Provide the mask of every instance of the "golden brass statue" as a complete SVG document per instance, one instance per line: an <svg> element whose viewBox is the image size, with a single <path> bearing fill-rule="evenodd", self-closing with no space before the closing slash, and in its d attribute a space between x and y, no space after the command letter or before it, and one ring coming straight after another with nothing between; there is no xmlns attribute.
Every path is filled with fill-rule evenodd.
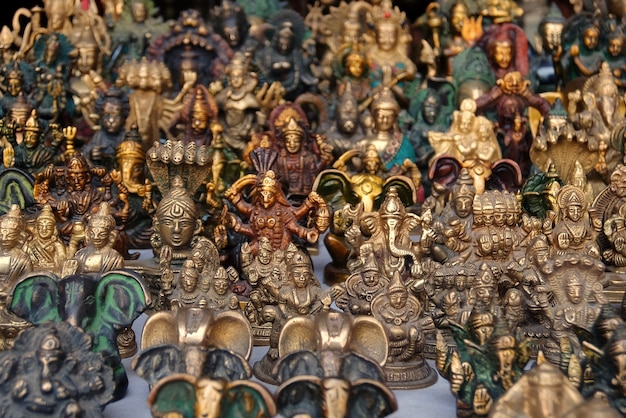
<svg viewBox="0 0 626 418"><path fill-rule="evenodd" d="M495 418L502 418L514 416L522 418L531 417L543 418L554 417L560 417L577 405L584 401L577 389L559 369L555 366L547 362L542 353L540 353L536 362L532 369L524 374L502 397L493 404L489 416Z"/></svg>
<svg viewBox="0 0 626 418"><path fill-rule="evenodd" d="M60 275L67 255L67 250L65 245L59 237L59 233L57 227L57 222L50 205L44 205L44 208L36 220L30 240L25 243L23 249L30 257L34 271L47 271Z"/></svg>

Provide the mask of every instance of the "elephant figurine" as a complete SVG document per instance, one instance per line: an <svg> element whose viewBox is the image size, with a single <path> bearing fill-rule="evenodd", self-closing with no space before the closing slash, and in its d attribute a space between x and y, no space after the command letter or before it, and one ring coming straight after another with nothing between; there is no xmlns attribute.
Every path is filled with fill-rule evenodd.
<svg viewBox="0 0 626 418"><path fill-rule="evenodd" d="M149 291L147 286L138 274L129 270L115 270L102 275L77 274L60 278L51 273L41 272L31 273L19 279L9 294L7 306L12 313L36 325L48 322L67 322L81 329L93 339L92 351L102 353L107 363L113 367L115 384L114 400L120 400L125 393L128 385L128 380L117 344L117 335L120 330L131 325L136 318L147 308L151 302Z"/></svg>

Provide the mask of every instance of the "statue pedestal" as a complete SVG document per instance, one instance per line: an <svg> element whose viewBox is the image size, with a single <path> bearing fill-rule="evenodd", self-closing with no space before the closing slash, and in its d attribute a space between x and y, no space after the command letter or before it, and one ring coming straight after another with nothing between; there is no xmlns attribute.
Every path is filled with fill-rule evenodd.
<svg viewBox="0 0 626 418"><path fill-rule="evenodd" d="M437 372L422 358L411 362L391 364L385 365L384 370L387 387L394 389L419 389L431 386L436 383L438 376Z"/></svg>

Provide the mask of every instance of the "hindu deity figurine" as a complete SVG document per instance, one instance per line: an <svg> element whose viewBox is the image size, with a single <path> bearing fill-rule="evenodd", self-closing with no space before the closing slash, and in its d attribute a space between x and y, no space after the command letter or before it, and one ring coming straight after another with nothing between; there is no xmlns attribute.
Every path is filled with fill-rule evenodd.
<svg viewBox="0 0 626 418"><path fill-rule="evenodd" d="M95 112L98 116L100 129L96 131L91 139L81 149L82 154L86 157L89 162L94 165L100 165L112 168L114 165L116 147L124 140L126 133L126 121L130 112L130 105L127 94L121 89L116 87L112 87L99 95L94 108Z"/></svg>
<svg viewBox="0 0 626 418"><path fill-rule="evenodd" d="M417 215L407 212L395 188L391 187L387 192L384 200L378 211L366 213L361 216L359 224L353 224L346 232L346 237L349 243L357 250L355 256L360 258L363 245L370 244L367 248L372 250L375 258L379 264L381 274L387 277L392 277L393 273L398 271L405 282L412 281L420 277L422 270L422 259L428 256L432 245L436 237L435 231ZM419 241L413 241L409 235L413 229L419 229L422 233ZM419 293L420 279L415 282L416 289ZM409 267L409 258L412 262Z"/></svg>
<svg viewBox="0 0 626 418"><path fill-rule="evenodd" d="M385 326L389 340L389 350L387 362L385 369L388 385L392 387L405 388L417 388L430 386L436 381L437 375L423 359L424 333L434 326L431 318L423 315L423 306L415 296L410 294L405 285L401 280L400 271L396 270L393 275L388 289L372 299L371 308L372 315ZM401 370L405 372L407 376L400 377L398 372Z"/></svg>
<svg viewBox="0 0 626 418"><path fill-rule="evenodd" d="M437 214L435 221L435 229L438 234L438 241L450 250L458 254L463 259L467 259L471 250L471 232L473 224L473 204L476 193L472 178L466 168L463 168L455 183L451 187L449 200L443 208L440 214Z"/></svg>
<svg viewBox="0 0 626 418"><path fill-rule="evenodd" d="M335 123L332 124L326 134L328 138L327 142L333 146L333 154L338 158L344 153L350 150L364 137L366 129L363 122L357 99L353 91L352 82L347 82L344 89L340 94L338 102L335 108Z"/></svg>
<svg viewBox="0 0 626 418"><path fill-rule="evenodd" d="M378 85L383 79L383 66L387 65L391 67L391 78L401 79L406 74L415 74L416 66L408 56L407 48L412 38L408 31L406 16L397 6L393 7L390 1L385 0L380 5L373 7L370 24L374 26L374 39L369 39L367 53L372 66L370 76L374 85Z"/></svg>
<svg viewBox="0 0 626 418"><path fill-rule="evenodd" d="M544 269L544 278L548 285L543 290L552 292L554 304L545 308L544 312L550 321L551 339L545 343L544 350L546 357L551 363L565 367L568 363L561 357L566 348L572 352L572 357L581 356L580 344L574 333L575 327L589 328L593 325L601 310L600 306L607 302L600 283L604 275L604 267L603 263L586 254L574 253L559 255L550 261L551 265ZM571 348L565 346L571 344Z"/></svg>
<svg viewBox="0 0 626 418"><path fill-rule="evenodd" d="M257 112L261 110L264 115L261 105L266 105L255 92L258 84L257 74L251 71L248 57L238 51L226 67L225 71L227 85L222 87L221 83L213 83L209 89L214 91L216 102L220 110L219 120L223 128L222 137L228 147L241 154L248 144L250 135L255 129L257 124L263 125L265 121L260 121Z"/></svg>
<svg viewBox="0 0 626 418"><path fill-rule="evenodd" d="M523 30L518 26L512 23L504 23L499 25L493 25L487 28L482 37L478 40L477 44L486 54L493 72L497 79L503 78L506 73L514 71L519 71L523 77L527 77L529 73L528 42L527 38Z"/></svg>
<svg viewBox="0 0 626 418"><path fill-rule="evenodd" d="M285 253L295 253L295 245L289 245L286 250L275 249L268 237L261 237L258 242L258 249L256 255L252 254L252 249L249 243L244 243L241 248L241 261L242 277L251 285L251 290L248 297L249 302L245 310L250 322L254 324L261 324L265 322L263 318L262 312L265 306L272 305L277 306L279 298L279 292L284 280L286 273L286 266Z"/></svg>
<svg viewBox="0 0 626 418"><path fill-rule="evenodd" d="M92 344L88 336L78 328L66 323L44 324L26 331L19 336L13 349L0 353L1 362L17 372L1 383L6 390L3 400L7 406L6 413L12 415L67 416L82 414L93 416L101 416L105 405L112 401L115 387L112 370L100 354L92 351Z"/></svg>
<svg viewBox="0 0 626 418"><path fill-rule="evenodd" d="M172 249L172 260L176 263L180 263L189 257L191 250L191 239L202 231L202 222L199 218L199 210L180 177L175 177L163 198L159 203L153 218L153 224L154 232L150 240L156 257L160 252L162 247L167 246Z"/></svg>
<svg viewBox="0 0 626 418"><path fill-rule="evenodd" d="M385 291L389 286L389 278L381 275L378 267L374 259L374 253L362 247L361 251L365 259L361 267L355 270L346 280L344 285L345 291L337 298L336 302L337 306L345 312L349 312L355 315L372 315L371 306L374 298Z"/></svg>
<svg viewBox="0 0 626 418"><path fill-rule="evenodd" d="M567 185L561 188L557 196L557 200L559 208L559 218L556 222L549 237L554 249L557 254L574 253L578 253L582 252L596 258L600 258L599 248L596 242L596 233L590 221L587 211L589 204L588 200L582 190L572 185Z"/></svg>
<svg viewBox="0 0 626 418"><path fill-rule="evenodd" d="M40 115L47 120L53 123L58 122L64 117L72 118L76 109L71 93L69 80L70 74L71 53L74 49L70 41L65 35L58 33L44 34L37 39L33 47L34 59L34 66L36 74L36 88L31 96Z"/></svg>
<svg viewBox="0 0 626 418"><path fill-rule="evenodd" d="M65 275L80 273L94 273L101 274L124 267L124 258L118 251L113 248L117 235L115 218L110 213L110 209L107 202L101 202L97 213L91 215L85 229L85 236L86 246L77 251L75 255L65 263L64 268Z"/></svg>
<svg viewBox="0 0 626 418"><path fill-rule="evenodd" d="M201 15L200 11L192 9L182 10L169 32L163 34L151 42L146 55L149 59L165 63L172 75L172 83L174 91L179 91L187 81L185 73L189 72L194 74L199 84L206 85L213 81L221 78L227 63L232 58L233 52L228 43L216 33L210 30Z"/></svg>
<svg viewBox="0 0 626 418"><path fill-rule="evenodd" d="M301 250L297 250L286 263L287 277L279 291L279 307L286 319L299 316L308 316L313 315L322 309L322 299L324 295L322 291L321 286L314 275L311 262L310 257Z"/></svg>
<svg viewBox="0 0 626 418"><path fill-rule="evenodd" d="M33 68L23 60L19 60L3 65L1 72L3 80L3 95L0 99L0 115L4 117L8 115L10 110L21 92L24 100L33 105L30 99L27 97L35 86L35 73Z"/></svg>
<svg viewBox="0 0 626 418"><path fill-rule="evenodd" d="M158 10L155 6L153 0L133 0L129 2L124 2L121 14L117 20L113 21L108 21L106 25L110 28L111 46L111 57L105 66L116 74L125 60L140 60L145 54L150 42L168 30L168 26L156 14Z"/></svg>
<svg viewBox="0 0 626 418"><path fill-rule="evenodd" d="M489 415L493 406L522 376L524 368L530 357L530 340L519 341L514 333L506 328L506 322L502 317L495 324L491 318L490 327L486 327L487 334L470 334L470 338L466 337L468 331L455 327L455 339L459 351L448 352L442 338L437 341L437 368L440 373L449 380L451 390L457 398L457 417L485 417ZM480 314L470 321L475 321L474 327L488 323L480 320Z"/></svg>
<svg viewBox="0 0 626 418"><path fill-rule="evenodd" d="M394 97L392 91L385 86L375 97L370 106L370 112L372 116L373 124L373 133L365 136L356 146L361 149L366 149L368 145L373 144L376 148L386 169L393 172L398 170L404 163L406 159L414 161L416 157L413 148L409 139L399 128L397 121L400 110L399 104Z"/></svg>
<svg viewBox="0 0 626 418"><path fill-rule="evenodd" d="M169 133L185 144L193 142L198 146L204 145L209 146L213 138L212 130L217 120L217 104L213 96L204 85L197 85L192 92L185 97L181 107L176 113L171 120ZM180 131L180 135L176 134ZM183 126L178 127L179 124Z"/></svg>
<svg viewBox="0 0 626 418"><path fill-rule="evenodd" d="M130 113L126 123L127 129L136 124L142 137L145 150L149 149L161 137L160 130L167 132L170 120L175 111L180 108L184 96L191 88L195 82L195 76L191 73L185 72L184 76L188 78L182 86L179 94L172 99L167 97L167 93L172 86L172 75L164 64L149 60L144 57L139 62L135 61L127 62L120 68L120 75L117 83L122 86L126 86L133 90L129 95Z"/></svg>
<svg viewBox="0 0 626 418"><path fill-rule="evenodd" d="M287 197L298 199L311 193L314 177L333 161L332 146L326 143L325 137L313 134L310 129L308 119L300 106L294 103L286 103L274 109L270 115L269 123L271 132L276 139L275 148L278 152L274 170L280 181L286 182L287 188Z"/></svg>
<svg viewBox="0 0 626 418"><path fill-rule="evenodd" d="M217 270L215 275L211 281L211 287L207 293L207 307L212 309L225 310L223 309L239 310L240 306L238 296L231 290L232 281L236 279L239 276L230 276L226 269L220 266Z"/></svg>
<svg viewBox="0 0 626 418"><path fill-rule="evenodd" d="M558 61L562 52L561 45L561 34L565 23L565 19L558 8L556 4L552 4L549 9L542 19L539 24L538 30L535 36L534 49L535 54L531 56L530 63L530 71L529 78L531 81L531 89L538 93L552 91L556 91L560 81L560 75L555 71L559 68Z"/></svg>
<svg viewBox="0 0 626 418"><path fill-rule="evenodd" d="M476 116L476 102L471 99L465 99L461 104L459 111L455 111L453 115L453 121L449 132L429 132L428 137L435 154L430 164L435 172L433 180L437 181L440 176L438 166L440 162L446 164L446 157L452 157L456 163L469 169L470 174L474 180L477 193L482 193L485 189L485 185L494 169L505 166L498 163L502 154L490 121L483 116ZM507 165L513 173L519 172L519 166L513 164ZM512 176L521 178L521 174Z"/></svg>
<svg viewBox="0 0 626 418"><path fill-rule="evenodd" d="M602 60L600 20L589 12L584 12L571 17L566 21L562 31L561 39L563 52L560 58L560 71L565 87L570 82L581 77L589 77L599 71Z"/></svg>
<svg viewBox="0 0 626 418"><path fill-rule="evenodd" d="M251 26L247 19L246 12L239 4L232 1L226 1L221 4L223 5L212 8L211 13L214 29L228 44L234 53L240 52L244 54L247 58L251 58L258 47L258 40L250 34Z"/></svg>
<svg viewBox="0 0 626 418"><path fill-rule="evenodd" d="M259 69L259 80L267 83L280 82L284 90L284 100L294 101L299 94L302 94L318 82L311 72L309 65L301 50L301 45L303 41L305 27L301 16L292 10L284 10L273 15L268 21L273 27L271 38L266 46L256 51L253 62Z"/></svg>
<svg viewBox="0 0 626 418"><path fill-rule="evenodd" d="M275 249L285 250L289 244L296 237L303 239L310 243L315 243L319 237L328 227L330 222L328 208L323 199L315 192L310 192L300 207L296 208L288 202L275 172L270 168L277 156L272 150L260 149L254 156L254 161L259 172L255 175L247 175L238 180L226 191L225 196L235 207L237 211L248 218L247 225L233 214L227 214L225 223L235 231L250 237L252 250L255 255L258 251L260 237L267 237ZM306 216L313 209L315 213L312 227L301 226L298 221ZM247 185L254 185L252 192L252 203L247 202L241 195Z"/></svg>
<svg viewBox="0 0 626 418"><path fill-rule="evenodd" d="M2 268L0 286L0 294L3 302L7 296L7 292L17 279L23 274L32 271L33 266L29 255L21 249L22 242L22 236L25 227L24 218L18 205L13 205L8 213L4 214L0 219L1 245L1 252Z"/></svg>
<svg viewBox="0 0 626 418"><path fill-rule="evenodd" d="M207 306L207 292L200 285L200 275L193 260L187 259L182 264L178 281L170 297L170 305L172 310L195 307L196 308L203 308Z"/></svg>
<svg viewBox="0 0 626 418"><path fill-rule="evenodd" d="M125 228L131 248L149 248L150 236L152 232L152 223L150 217L146 215L152 207L152 186L147 178L146 161L146 155L139 132L136 127L133 127L115 149L115 165L119 173L123 187L127 190L130 208Z"/></svg>
<svg viewBox="0 0 626 418"><path fill-rule="evenodd" d="M443 37L441 44L442 54L444 61L442 62L443 74L448 75L452 75L452 64L454 59L460 52L473 45L482 34L481 22L473 17L474 12L470 9L471 5L467 2L460 0L451 4L448 14L449 34Z"/></svg>
<svg viewBox="0 0 626 418"><path fill-rule="evenodd" d="M29 255L34 271L47 271L60 275L67 255L67 249L64 243L59 237L59 233L57 227L57 221L52 210L51 206L46 204L37 218L31 238L24 245L24 251Z"/></svg>
<svg viewBox="0 0 626 418"><path fill-rule="evenodd" d="M21 143L15 143L4 148L3 153L3 158L5 167L14 167L19 168L34 176L43 171L48 165L62 159L55 153L60 145L66 134L73 140L74 131L70 128L65 128L62 133L57 124L52 125L50 134L51 138L50 145L46 145L39 119L37 111L33 109L31 115L26 121L23 128L23 139ZM15 142L16 137L12 131L9 135L9 143Z"/></svg>
<svg viewBox="0 0 626 418"><path fill-rule="evenodd" d="M525 79L519 71L512 71L505 74L488 93L476 99L477 113L482 113L490 109L495 108L497 115L497 128L505 158L512 159L519 164L523 174L527 174L530 169L530 162L528 154L532 141L532 134L526 127L528 121L524 114L526 109L530 107L537 109L544 118L551 109L550 103L542 97L533 93L530 89L530 81Z"/></svg>

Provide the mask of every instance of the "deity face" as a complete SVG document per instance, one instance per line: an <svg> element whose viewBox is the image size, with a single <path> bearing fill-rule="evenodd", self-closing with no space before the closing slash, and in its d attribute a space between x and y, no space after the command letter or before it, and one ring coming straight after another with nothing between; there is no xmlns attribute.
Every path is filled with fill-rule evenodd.
<svg viewBox="0 0 626 418"><path fill-rule="evenodd" d="M485 306L489 305L492 301L494 292L492 288L486 287L480 287L476 289L475 294L477 302Z"/></svg>
<svg viewBox="0 0 626 418"><path fill-rule="evenodd" d="M37 220L37 233L40 238L45 240L53 236L56 227L56 223L54 220L46 218L41 218Z"/></svg>
<svg viewBox="0 0 626 418"><path fill-rule="evenodd" d="M68 179L67 180L71 188L75 191L83 191L85 188L89 180L89 172L78 172L70 171L67 175Z"/></svg>
<svg viewBox="0 0 626 418"><path fill-rule="evenodd" d="M39 132L33 131L25 131L23 139L26 148L31 149L35 148L38 145L39 141Z"/></svg>
<svg viewBox="0 0 626 418"><path fill-rule="evenodd" d="M557 50L561 43L561 33L564 25L561 23L550 22L545 24L541 33L542 37L543 47L550 53Z"/></svg>
<svg viewBox="0 0 626 418"><path fill-rule="evenodd" d="M494 219L494 215L493 210L489 210L489 209L483 211L482 221L485 226L489 226L493 224Z"/></svg>
<svg viewBox="0 0 626 418"><path fill-rule="evenodd" d="M618 98L618 92L617 88L613 85L605 85L596 92L597 98L598 109L602 115L605 122L612 125L613 121L613 117L617 110L619 101Z"/></svg>
<svg viewBox="0 0 626 418"><path fill-rule="evenodd" d="M439 109L436 99L432 98L433 99L426 99L423 104L422 111L422 115L424 120L428 125L432 125L435 123Z"/></svg>
<svg viewBox="0 0 626 418"><path fill-rule="evenodd" d="M543 265L548 261L549 255L549 249L546 245L546 247L541 247L533 249L531 253L531 261L532 259L534 265L539 266Z"/></svg>
<svg viewBox="0 0 626 418"><path fill-rule="evenodd" d="M377 26L376 31L376 41L378 46L380 50L387 52L393 50L397 43L397 28L392 24L382 23Z"/></svg>
<svg viewBox="0 0 626 418"><path fill-rule="evenodd" d="M281 31L279 34L277 44L277 50L280 54L285 55L289 54L293 49L294 35L289 31Z"/></svg>
<svg viewBox="0 0 626 418"><path fill-rule="evenodd" d="M22 90L22 80L19 78L11 78L8 80L7 91L11 96L16 97Z"/></svg>
<svg viewBox="0 0 626 418"><path fill-rule="evenodd" d="M67 17L63 12L63 10L50 10L46 12L48 25L48 29L52 32L61 32L66 23ZM51 8L59 9L59 6L55 7L52 4Z"/></svg>
<svg viewBox="0 0 626 418"><path fill-rule="evenodd" d="M222 296L226 294L229 288L227 279L217 278L214 281L213 286L215 291L218 295Z"/></svg>
<svg viewBox="0 0 626 418"><path fill-rule="evenodd" d="M455 277L455 286L456 290L460 291L464 291L467 287L468 282L467 281L467 277L464 275L459 275Z"/></svg>
<svg viewBox="0 0 626 418"><path fill-rule="evenodd" d="M472 112L466 111L462 111L459 116L459 121L458 125L460 133L470 133L474 124L475 116Z"/></svg>
<svg viewBox="0 0 626 418"><path fill-rule="evenodd" d="M141 2L133 2L131 5L132 20L133 18L134 23L143 23L146 21L147 17L147 9L145 4Z"/></svg>
<svg viewBox="0 0 626 418"><path fill-rule="evenodd" d="M512 61L513 57L513 47L511 41L506 41L502 42L496 42L493 48L493 62L501 69L508 69Z"/></svg>
<svg viewBox="0 0 626 418"><path fill-rule="evenodd" d="M505 208L497 208L494 212L494 224L497 226L504 226L506 217L506 212Z"/></svg>
<svg viewBox="0 0 626 418"><path fill-rule="evenodd" d="M362 77L365 71L365 67L366 63L364 57L360 55L355 53L356 54L351 54L347 60L346 64L346 71L348 75L354 78L358 78Z"/></svg>
<svg viewBox="0 0 626 418"><path fill-rule="evenodd" d="M583 296L583 285L579 279L573 279L566 284L566 295L568 300L573 304L577 304L581 303Z"/></svg>
<svg viewBox="0 0 626 418"><path fill-rule="evenodd" d="M97 225L93 226L89 225L87 229L87 235L90 243L97 249L101 249L105 247L109 244L109 239L111 231L110 229L104 226Z"/></svg>
<svg viewBox="0 0 626 418"><path fill-rule="evenodd" d="M367 270L369 271L365 271L362 275L364 284L367 286L371 287L375 286L379 283L380 277L380 275L378 271L372 270Z"/></svg>
<svg viewBox="0 0 626 418"><path fill-rule="evenodd" d="M272 260L272 253L270 249L266 248L263 246L261 246L258 251L257 258L260 263L264 265L268 265Z"/></svg>
<svg viewBox="0 0 626 418"><path fill-rule="evenodd" d="M461 34L465 21L468 19L469 15L467 8L464 3L460 2L452 6L451 12L450 25L453 32L457 34Z"/></svg>
<svg viewBox="0 0 626 418"><path fill-rule="evenodd" d="M238 48L242 43L242 35L240 32L239 28L235 19L229 19L223 23L225 24L222 28L223 36L228 43L231 48L234 49Z"/></svg>
<svg viewBox="0 0 626 418"><path fill-rule="evenodd" d="M473 199L471 196L461 195L456 195L452 201L453 207L457 215L461 218L466 218L472 213Z"/></svg>
<svg viewBox="0 0 626 418"><path fill-rule="evenodd" d="M581 219L583 215L582 206L579 204L571 203L567 208L567 217L572 220L572 221L577 222Z"/></svg>
<svg viewBox="0 0 626 418"><path fill-rule="evenodd" d="M123 126L124 122L122 115L122 108L120 104L112 101L108 101L104 103L101 119L101 125L104 131L110 134L115 134L120 132Z"/></svg>
<svg viewBox="0 0 626 418"><path fill-rule="evenodd" d="M399 290L401 291L395 291L389 294L389 305L396 309L400 309L406 306L408 295L406 291L405 291Z"/></svg>
<svg viewBox="0 0 626 418"><path fill-rule="evenodd" d="M583 33L583 42L587 49L591 50L595 50L598 46L599 42L599 36L600 34L598 28L593 27L586 29Z"/></svg>
<svg viewBox="0 0 626 418"><path fill-rule="evenodd" d="M17 224L7 220L3 220L0 224L0 247L4 250L9 250L15 247L19 244L18 239L19 241L20 232L17 227Z"/></svg>
<svg viewBox="0 0 626 418"><path fill-rule="evenodd" d="M198 283L198 276L190 272L186 268L181 271L180 281L182 288L185 292L190 293L195 291Z"/></svg>
<svg viewBox="0 0 626 418"><path fill-rule="evenodd" d="M548 131L553 137L557 138L564 132L567 125L567 119L559 117L550 117L547 119L548 127Z"/></svg>
<svg viewBox="0 0 626 418"><path fill-rule="evenodd" d="M299 152L301 148L302 144L302 134L295 132L290 132L285 135L285 147L287 151L291 154L295 154Z"/></svg>
<svg viewBox="0 0 626 418"><path fill-rule="evenodd" d="M188 245L194 235L197 223L196 219L183 208L177 208L176 213L175 214L171 207L166 213L160 214L157 211L158 224L158 228L164 242L176 249L184 247Z"/></svg>
<svg viewBox="0 0 626 418"><path fill-rule="evenodd" d="M61 368L63 357L61 349L46 349L40 348L38 351L38 357L41 367L41 388L42 392L50 392L53 388L51 379Z"/></svg>
<svg viewBox="0 0 626 418"><path fill-rule="evenodd" d="M191 118L191 127L193 132L198 133L206 133L208 126L208 115L201 111L193 111Z"/></svg>
<svg viewBox="0 0 626 418"><path fill-rule="evenodd" d="M145 164L145 160L141 158L128 157L123 159L118 159L118 163L119 169L122 175L122 180L125 185L143 185L145 181L145 174L144 170Z"/></svg>
<svg viewBox="0 0 626 418"><path fill-rule="evenodd" d="M138 73L138 88L141 90L146 90L150 89L151 82L150 84L149 69L145 66L141 66Z"/></svg>
<svg viewBox="0 0 626 418"><path fill-rule="evenodd" d="M374 174L378 173L381 168L381 163L380 158L376 158L370 157L372 158L368 158L364 159L364 166L365 172L370 174Z"/></svg>
<svg viewBox="0 0 626 418"><path fill-rule="evenodd" d="M473 329L473 332L479 344L482 345L486 344L487 340L489 339L493 332L493 324L483 324Z"/></svg>
<svg viewBox="0 0 626 418"><path fill-rule="evenodd" d="M275 190L271 188L262 188L260 192L261 203L264 208L267 209L273 206L276 200L275 194Z"/></svg>
<svg viewBox="0 0 626 418"><path fill-rule="evenodd" d="M378 109L375 113L374 117L374 121L377 131L382 132L387 132L392 131L395 125L397 117L397 112L393 109Z"/></svg>
<svg viewBox="0 0 626 418"><path fill-rule="evenodd" d="M615 37L617 38L613 38L609 39L608 48L609 53L612 57L616 58L621 56L624 41L624 37Z"/></svg>
<svg viewBox="0 0 626 418"><path fill-rule="evenodd" d="M294 266L289 273L289 278L294 281L295 286L302 289L307 287L312 277L310 270L307 266Z"/></svg>
<svg viewBox="0 0 626 418"><path fill-rule="evenodd" d="M245 77L245 73L243 69L239 68L235 68L230 71L228 78L229 86L233 87L234 89L238 89L242 87L244 85Z"/></svg>
<svg viewBox="0 0 626 418"><path fill-rule="evenodd" d="M98 55L96 47L92 46L87 46L85 47L79 47L78 50L79 55L77 63L77 67L82 75L89 74L90 71L96 69Z"/></svg>

